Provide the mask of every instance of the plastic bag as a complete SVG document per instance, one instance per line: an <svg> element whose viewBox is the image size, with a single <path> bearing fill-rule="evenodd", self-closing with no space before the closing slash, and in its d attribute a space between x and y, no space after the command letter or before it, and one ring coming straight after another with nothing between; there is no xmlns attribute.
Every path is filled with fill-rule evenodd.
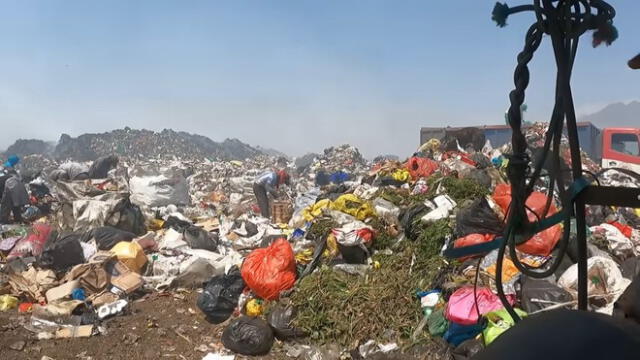
<svg viewBox="0 0 640 360"><path fill-rule="evenodd" d="M473 358L476 354L482 351L484 347L480 339L474 338L472 339L466 340L458 345L451 353L453 360L469 360Z"/></svg>
<svg viewBox="0 0 640 360"><path fill-rule="evenodd" d="M396 169L391 175L391 177L395 180L403 182L407 182L411 179L411 175L409 171L406 169Z"/></svg>
<svg viewBox="0 0 640 360"><path fill-rule="evenodd" d="M415 240L419 234L414 233L414 228L415 218L419 217L429 209L422 203L420 203L406 209L401 215L400 219L400 223L405 230L405 236L411 240Z"/></svg>
<svg viewBox="0 0 640 360"><path fill-rule="evenodd" d="M109 226L105 226L103 227L99 227L92 230L82 240L87 241L93 238L96 242L97 248L100 250L109 250L114 247L117 243L125 241L131 241L137 236L133 233Z"/></svg>
<svg viewBox="0 0 640 360"><path fill-rule="evenodd" d="M407 162L406 167L410 174L413 179L416 180L422 177L426 178L432 175L435 171L439 169L439 164L431 159L419 157L411 157Z"/></svg>
<svg viewBox="0 0 640 360"><path fill-rule="evenodd" d="M521 293L521 304L524 310L529 313L535 312L544 309L557 303L564 303L572 301L573 298L569 292L545 279L536 279L523 276L521 279L521 284L522 288Z"/></svg>
<svg viewBox="0 0 640 360"><path fill-rule="evenodd" d="M498 296L492 293L490 289L486 288L477 288L475 297L473 286L466 286L455 291L450 297L446 307L445 316L448 320L454 323L464 325L472 325L477 323L479 315L476 309L475 300L476 296L478 302L477 306L481 315L503 308L503 306ZM514 297L507 295L508 300L512 305L514 302Z"/></svg>
<svg viewBox="0 0 640 360"><path fill-rule="evenodd" d="M139 274L144 266L147 262L147 258L142 247L138 243L134 242L120 242L114 246L111 250L112 253L116 255L117 259L123 263L131 270Z"/></svg>
<svg viewBox="0 0 640 360"><path fill-rule="evenodd" d="M38 261L39 267L46 269L51 269L57 272L63 271L77 265L85 262L84 252L80 242L82 235L77 233L69 233L58 236L56 232L52 232L50 235L50 239L47 243Z"/></svg>
<svg viewBox="0 0 640 360"><path fill-rule="evenodd" d="M273 332L267 323L263 320L259 318L251 318L246 316L242 316L229 324L222 333L221 340L225 348L239 354L253 356L266 355L270 351L274 341L274 336Z"/></svg>
<svg viewBox="0 0 640 360"><path fill-rule="evenodd" d="M41 253L48 239L52 229L50 225L46 224L34 224L28 235L17 242L7 257L8 260L18 257L31 256L39 256Z"/></svg>
<svg viewBox="0 0 640 360"><path fill-rule="evenodd" d="M0 298L0 311L6 311L18 307L19 300L15 297L10 295L1 295Z"/></svg>
<svg viewBox="0 0 640 360"><path fill-rule="evenodd" d="M463 237L472 234L493 234L497 235L502 234L504 227L502 220L501 220L491 207L486 198L481 198L475 200L469 207L459 210L456 216L455 229L455 233L457 237Z"/></svg>
<svg viewBox="0 0 640 360"><path fill-rule="evenodd" d="M533 255L548 256L555 247L562 235L563 230L561 224L557 224L536 234L526 242L517 246L517 249L522 252ZM533 192L526 201L528 221L532 222L536 222L543 214L547 199L545 194L538 192ZM504 184L499 184L495 190L493 196L494 201L500 206L506 217L508 214L509 206L511 202L511 189L510 185ZM546 217L557 214L557 208L552 202Z"/></svg>
<svg viewBox="0 0 640 360"><path fill-rule="evenodd" d="M491 312L485 315L487 319L487 327L483 330L483 334L485 345L489 345L491 343L499 336L510 328L514 326L515 322L505 308L499 310ZM520 318L527 316L527 313L519 309L515 308L514 310Z"/></svg>
<svg viewBox="0 0 640 360"><path fill-rule="evenodd" d="M444 315L444 308L440 308L432 312L427 319L427 323L429 334L433 336L443 336L447 329L449 324Z"/></svg>
<svg viewBox="0 0 640 360"><path fill-rule="evenodd" d="M146 233L145 219L139 206L132 204L129 199L124 199L115 206L111 213L107 223L119 229L133 233L140 236Z"/></svg>
<svg viewBox="0 0 640 360"><path fill-rule="evenodd" d="M228 274L215 276L206 283L202 292L197 299L197 305L201 311L205 314L207 321L216 324L226 321L233 313L238 304L238 300L244 289L245 285L239 270L237 267L233 267Z"/></svg>
<svg viewBox="0 0 640 360"><path fill-rule="evenodd" d="M463 237L459 238L454 241L454 248L458 248L470 246L488 242L493 241L497 235L489 234L477 234L473 233L475 234L470 234ZM463 261L467 259L474 257L470 256L460 259ZM482 255L481 253L477 255Z"/></svg>
<svg viewBox="0 0 640 360"><path fill-rule="evenodd" d="M604 237L608 243L609 250L615 255L623 259L634 257L636 252L633 242L621 231L619 227L614 224L604 223L598 226L589 227L590 232L594 235Z"/></svg>
<svg viewBox="0 0 640 360"><path fill-rule="evenodd" d="M302 214L303 218L307 221L313 221L317 217L321 216L323 211L331 206L331 201L328 199L323 199L308 207L302 210Z"/></svg>
<svg viewBox="0 0 640 360"><path fill-rule="evenodd" d="M587 263L588 271L587 275L588 279L588 287L587 291L590 296L599 295L607 301L610 305L619 297L631 281L623 278L622 274L616 262L608 258L595 256L588 259ZM577 287L578 277L577 264L573 264L558 280L558 285L565 289L577 298Z"/></svg>
<svg viewBox="0 0 640 360"><path fill-rule="evenodd" d="M368 246L372 244L374 233L370 227L361 222L352 222L339 228L333 229L332 233L336 238L337 242L345 246L353 246L364 245Z"/></svg>
<svg viewBox="0 0 640 360"><path fill-rule="evenodd" d="M362 221L370 217L375 216L375 213L372 205L368 202L363 200L352 194L346 194L339 196L336 200L331 203L330 208L334 210L337 210L355 217L359 220Z"/></svg>
<svg viewBox="0 0 640 360"><path fill-rule="evenodd" d="M280 238L271 244L269 247L257 249L250 253L245 259L241 270L242 278L250 289L257 295L266 300L273 300L277 299L282 291L292 288L296 280L296 269L295 256L290 245L285 238Z"/></svg>
<svg viewBox="0 0 640 360"><path fill-rule="evenodd" d="M448 328L443 337L447 342L454 346L457 346L466 341L475 337L482 332L484 325L475 323L470 325L463 325L451 322Z"/></svg>
<svg viewBox="0 0 640 360"><path fill-rule="evenodd" d="M218 252L218 240L216 235L208 232L201 228L197 226L191 226L183 230L183 238L191 248L196 249L202 249L214 252Z"/></svg>
<svg viewBox="0 0 640 360"><path fill-rule="evenodd" d="M289 306L285 307L277 304L269 313L267 316L267 321L273 330L275 335L279 340L284 341L304 337L307 335L304 330L292 326L291 324L296 315L295 307Z"/></svg>

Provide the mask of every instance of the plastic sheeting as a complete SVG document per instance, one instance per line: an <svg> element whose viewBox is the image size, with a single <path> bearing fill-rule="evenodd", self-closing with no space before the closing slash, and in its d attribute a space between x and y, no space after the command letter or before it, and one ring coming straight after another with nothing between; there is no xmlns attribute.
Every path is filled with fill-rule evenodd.
<svg viewBox="0 0 640 360"><path fill-rule="evenodd" d="M156 207L167 206L172 204L177 205L189 205L190 199L187 182L183 176L178 175L168 176L163 174L155 176L135 176L131 178L129 183L131 192L131 198L134 203L152 207Z"/></svg>

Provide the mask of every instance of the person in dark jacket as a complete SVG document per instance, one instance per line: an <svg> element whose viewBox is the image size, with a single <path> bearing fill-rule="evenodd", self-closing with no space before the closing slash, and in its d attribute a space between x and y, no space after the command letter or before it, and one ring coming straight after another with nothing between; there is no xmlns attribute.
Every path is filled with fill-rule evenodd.
<svg viewBox="0 0 640 360"><path fill-rule="evenodd" d="M21 212L23 207L29 203L29 196L25 186L14 167L19 162L19 158L14 155L8 158L7 162L5 162L0 175L0 224L4 224L9 223L10 214L13 212L13 220L16 222L22 222L22 217Z"/></svg>
<svg viewBox="0 0 640 360"><path fill-rule="evenodd" d="M270 217L269 199L268 195L274 195L281 184L290 185L290 176L286 171L282 170L279 171L268 171L260 175L255 181L253 185L253 190L262 216L268 218Z"/></svg>
<svg viewBox="0 0 640 360"><path fill-rule="evenodd" d="M108 177L108 172L117 166L119 159L116 155L111 155L109 156L101 157L95 160L89 169L88 174L90 179L103 179Z"/></svg>

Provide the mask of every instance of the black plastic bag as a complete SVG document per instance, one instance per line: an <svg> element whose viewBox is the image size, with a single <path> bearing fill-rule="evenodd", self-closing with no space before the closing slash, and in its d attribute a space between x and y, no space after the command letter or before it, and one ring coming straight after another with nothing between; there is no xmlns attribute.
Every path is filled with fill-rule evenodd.
<svg viewBox="0 0 640 360"><path fill-rule="evenodd" d="M486 199L484 198L477 199L468 207L459 211L456 216L455 234L457 238L463 237L472 234L493 234L498 235L503 233L504 225L489 205Z"/></svg>
<svg viewBox="0 0 640 360"><path fill-rule="evenodd" d="M272 330L266 322L259 318L254 318L243 316L229 323L225 329L221 337L221 341L226 348L236 353L252 356L266 355L272 348L274 341L274 335Z"/></svg>
<svg viewBox="0 0 640 360"><path fill-rule="evenodd" d="M452 356L454 360L468 360L472 359L475 355L484 349L484 347L481 341L475 338L474 339L470 339L463 342L455 348L452 352Z"/></svg>
<svg viewBox="0 0 640 360"><path fill-rule="evenodd" d="M108 219L111 220L108 224L119 229L133 233L139 236L144 235L146 232L145 219L139 206L132 204L128 198L126 198L120 202L115 206Z"/></svg>
<svg viewBox="0 0 640 360"><path fill-rule="evenodd" d="M197 305L206 316L207 321L216 324L222 323L230 317L237 306L239 297L244 289L245 285L238 268L234 266L227 275L223 275L215 276L205 284L203 293L198 296Z"/></svg>
<svg viewBox="0 0 640 360"><path fill-rule="evenodd" d="M414 218L425 213L428 209L424 204L420 203L410 207L402 214L401 213L400 222L402 226L405 230L405 235L408 239L412 240L416 239L418 234L415 234L413 230L414 226Z"/></svg>
<svg viewBox="0 0 640 360"><path fill-rule="evenodd" d="M296 309L292 306L285 307L277 304L269 313L267 316L267 321L273 330L277 339L284 341L304 337L307 335L305 331L299 328L295 328L290 324L296 315Z"/></svg>
<svg viewBox="0 0 640 360"><path fill-rule="evenodd" d="M244 234L241 236L246 237L251 237L257 234L258 230L257 225L249 221L235 220L235 221L232 227L231 231L240 230L244 227L244 231L239 231L239 233Z"/></svg>
<svg viewBox="0 0 640 360"><path fill-rule="evenodd" d="M623 293L614 304L613 317L630 320L640 324L640 277L635 277L629 286L628 286Z"/></svg>
<svg viewBox="0 0 640 360"><path fill-rule="evenodd" d="M327 246L327 239L329 234L325 234L317 243L312 256L312 261L306 265L302 271L298 273L298 281L303 278L312 273L315 269L320 263L322 258L322 254L323 254Z"/></svg>
<svg viewBox="0 0 640 360"><path fill-rule="evenodd" d="M83 241L88 241L95 238L97 249L102 250L109 250L114 247L118 243L124 241L130 242L137 236L133 233L109 226L105 226L90 230L84 238L83 236Z"/></svg>
<svg viewBox="0 0 640 360"><path fill-rule="evenodd" d="M621 265L621 269L623 277L627 279L632 280L637 277L640 273L640 257L633 257L625 260Z"/></svg>
<svg viewBox="0 0 640 360"><path fill-rule="evenodd" d="M181 232L185 229L193 225L192 224L192 223L182 220L177 217L173 216L169 216L163 225L163 228L168 229L170 228L179 232Z"/></svg>
<svg viewBox="0 0 640 360"><path fill-rule="evenodd" d="M85 262L83 250L80 241L82 234L76 233L64 233L58 236L57 232L53 231L50 236L38 261L38 265L42 268L47 269L51 269L57 272L62 272L74 266Z"/></svg>
<svg viewBox="0 0 640 360"><path fill-rule="evenodd" d="M107 178L109 171L117 166L119 160L116 155L110 155L108 156L104 156L97 159L92 163L88 172L89 178L94 179L102 179Z"/></svg>
<svg viewBox="0 0 640 360"><path fill-rule="evenodd" d="M353 246L347 246L343 245L338 242L338 248L345 262L349 264L365 264L369 256L369 253L359 245Z"/></svg>
<svg viewBox="0 0 640 360"><path fill-rule="evenodd" d="M544 303L536 302L535 300L551 301L557 303L563 303L572 301L573 299L570 293L556 285L544 279L535 279L524 276L521 278L522 290L521 303L523 310L529 313L541 310L554 304L551 303Z"/></svg>
<svg viewBox="0 0 640 360"><path fill-rule="evenodd" d="M377 186L393 186L398 187L402 186L405 182L396 179L391 176L383 176L378 178L374 181L374 185Z"/></svg>
<svg viewBox="0 0 640 360"><path fill-rule="evenodd" d="M184 239L191 248L196 249L201 249L210 251L217 252L218 244L218 240L217 235L206 231L200 227L192 225L185 229L184 228L183 235Z"/></svg>

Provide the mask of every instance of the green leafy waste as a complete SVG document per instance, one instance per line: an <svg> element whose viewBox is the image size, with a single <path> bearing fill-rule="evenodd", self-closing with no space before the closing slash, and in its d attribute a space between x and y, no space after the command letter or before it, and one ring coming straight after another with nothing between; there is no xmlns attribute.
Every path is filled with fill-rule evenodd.
<svg viewBox="0 0 640 360"><path fill-rule="evenodd" d="M380 341L394 341L407 344L422 315L416 293L429 288L432 281L444 262L438 254L444 240L452 233L447 221L443 221L430 225L424 225L417 242L404 241L392 255L375 254L372 260L380 262L380 268L369 271L366 276L350 275L325 266L300 281L291 297L292 302L299 310L293 324L308 332L315 343L337 343L349 347L357 345L358 341L372 339ZM422 333L418 341L429 339L427 333Z"/></svg>

